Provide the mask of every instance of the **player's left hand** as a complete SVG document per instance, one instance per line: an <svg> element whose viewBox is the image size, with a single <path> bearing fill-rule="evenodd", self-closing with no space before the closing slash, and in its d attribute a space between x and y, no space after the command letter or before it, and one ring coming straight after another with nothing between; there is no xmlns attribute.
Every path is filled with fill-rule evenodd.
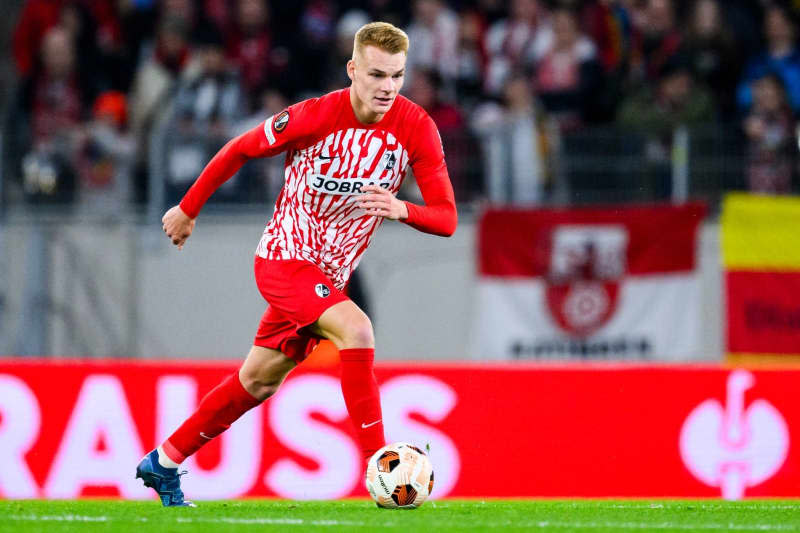
<svg viewBox="0 0 800 533"><path fill-rule="evenodd" d="M364 194L357 198L359 207L365 210L367 215L381 216L393 220L398 220L408 218L408 210L405 202L398 200L389 190L371 184L360 189Z"/></svg>

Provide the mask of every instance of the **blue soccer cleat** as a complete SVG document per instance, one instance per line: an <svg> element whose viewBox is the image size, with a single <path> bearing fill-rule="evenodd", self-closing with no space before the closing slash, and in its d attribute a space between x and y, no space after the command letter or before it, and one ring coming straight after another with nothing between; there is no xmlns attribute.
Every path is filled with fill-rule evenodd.
<svg viewBox="0 0 800 533"><path fill-rule="evenodd" d="M137 467L136 472L136 478L141 478L146 486L154 489L158 494L161 500L163 506L178 506L197 507L192 502L184 500L184 495L180 487L180 477L188 472L186 471L178 472L178 468L168 468L161 466L158 460L158 450L153 450L143 458Z"/></svg>

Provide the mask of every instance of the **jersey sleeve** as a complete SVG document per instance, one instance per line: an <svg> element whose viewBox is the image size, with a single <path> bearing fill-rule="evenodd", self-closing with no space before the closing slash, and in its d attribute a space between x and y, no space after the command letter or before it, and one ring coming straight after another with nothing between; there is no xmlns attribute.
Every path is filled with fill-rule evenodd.
<svg viewBox="0 0 800 533"><path fill-rule="evenodd" d="M419 205L405 201L408 211L408 217L403 222L420 231L442 236L449 236L454 233L457 225L457 214L453 191L446 165L440 136L432 119L426 114L415 134L416 140L410 163L425 204Z"/></svg>
<svg viewBox="0 0 800 533"><path fill-rule="evenodd" d="M209 198L223 183L229 179L250 159L261 157L270 157L289 150L303 143L316 129L319 118L316 108L318 99L311 99L294 105L266 119L263 123L231 140L216 153L184 196L180 203L181 209L191 218L195 218Z"/></svg>

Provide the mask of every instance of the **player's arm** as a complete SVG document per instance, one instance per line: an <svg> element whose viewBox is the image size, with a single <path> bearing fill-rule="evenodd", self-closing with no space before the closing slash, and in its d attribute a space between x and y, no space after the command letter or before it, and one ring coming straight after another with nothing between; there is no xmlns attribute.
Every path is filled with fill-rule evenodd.
<svg viewBox="0 0 800 533"><path fill-rule="evenodd" d="M417 144L412 155L411 165L425 204L420 205L404 201L408 216L401 221L420 231L442 236L450 236L455 232L457 224L457 213L452 185L449 178L440 137L433 121L429 116L425 116L417 132Z"/></svg>
<svg viewBox="0 0 800 533"><path fill-rule="evenodd" d="M185 195L179 204L169 209L162 218L163 229L172 242L180 249L192 233L195 219L204 205L213 193L239 170L245 162L252 158L273 156L293 147L296 142L306 136L313 125L312 121L299 118L308 114L308 101L292 106L287 110L269 118L263 123L231 140L217 152Z"/></svg>
<svg viewBox="0 0 800 533"><path fill-rule="evenodd" d="M419 205L397 199L391 192L378 186L366 186L361 189L365 194L359 198L358 207L363 208L368 215L381 216L388 219L402 221L421 231L442 236L450 236L454 233L457 223L457 216L452 188L445 169L443 174L431 174L422 181L417 180L426 205Z"/></svg>
<svg viewBox="0 0 800 533"><path fill-rule="evenodd" d="M448 237L455 232L457 225L457 213L452 186L444 163L441 169L435 173L418 175L415 167L415 176L424 200L424 205L419 205L406 201L407 217L401 220L412 227L423 232Z"/></svg>
<svg viewBox="0 0 800 533"><path fill-rule="evenodd" d="M265 155L268 147L266 137L263 131L263 124L229 141L211 160L177 206L170 208L162 218L162 226L164 231L174 244L180 249L192 233L195 223L195 219L210 196L226 181L237 172L246 161L254 157Z"/></svg>
<svg viewBox="0 0 800 533"><path fill-rule="evenodd" d="M364 209L367 214L404 222L422 232L443 236L451 236L455 231L457 224L457 214L453 191L446 166L440 138L432 119L426 116L418 132L418 147L413 152L411 164L424 201L424 206L397 199L391 192L378 186L366 186L361 189L365 194L360 197L358 206Z"/></svg>

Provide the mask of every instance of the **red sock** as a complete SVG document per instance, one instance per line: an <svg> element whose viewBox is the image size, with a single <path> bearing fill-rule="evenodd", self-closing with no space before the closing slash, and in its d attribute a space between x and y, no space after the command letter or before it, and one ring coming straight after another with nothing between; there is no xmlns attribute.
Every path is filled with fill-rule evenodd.
<svg viewBox="0 0 800 533"><path fill-rule="evenodd" d="M229 428L231 424L247 411L261 403L243 388L237 372L224 380L207 394L201 401L196 411L162 444L163 450L172 461L180 463L196 452L205 444Z"/></svg>
<svg viewBox="0 0 800 533"><path fill-rule="evenodd" d="M365 459L369 458L374 452L385 445L380 399L377 383L373 370L374 349L369 348L361 349L346 349L340 350L341 365L341 385L344 399Z"/></svg>

